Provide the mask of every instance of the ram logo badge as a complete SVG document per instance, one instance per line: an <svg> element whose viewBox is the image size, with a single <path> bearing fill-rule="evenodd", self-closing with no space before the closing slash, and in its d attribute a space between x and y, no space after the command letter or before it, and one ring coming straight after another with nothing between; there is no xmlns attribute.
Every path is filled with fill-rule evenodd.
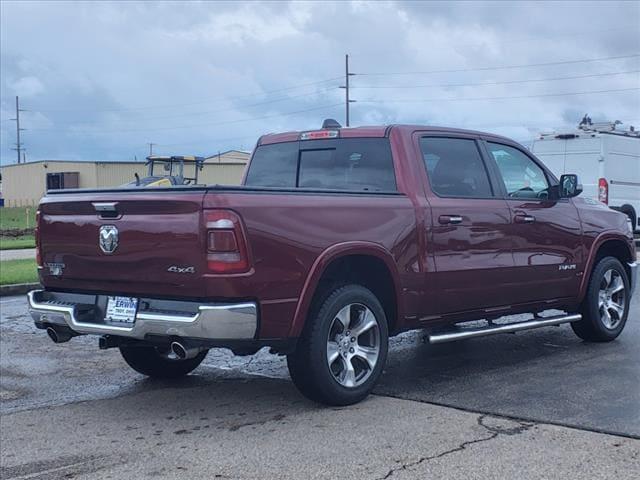
<svg viewBox="0 0 640 480"><path fill-rule="evenodd" d="M167 270L168 272L175 273L187 274L191 274L195 273L195 267L193 266L189 266L183 267L172 265Z"/></svg>
<svg viewBox="0 0 640 480"><path fill-rule="evenodd" d="M119 233L117 227L113 225L104 225L100 227L99 234L99 245L102 251L107 254L111 254L114 253L118 246L119 238Z"/></svg>

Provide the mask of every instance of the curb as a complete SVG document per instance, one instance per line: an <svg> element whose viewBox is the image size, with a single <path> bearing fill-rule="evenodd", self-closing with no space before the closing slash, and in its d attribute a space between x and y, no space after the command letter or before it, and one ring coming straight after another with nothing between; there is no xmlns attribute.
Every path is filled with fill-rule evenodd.
<svg viewBox="0 0 640 480"><path fill-rule="evenodd" d="M0 297L5 296L18 295L25 294L30 291L36 289L41 288L41 285L38 283L29 283L27 284L18 284L6 285L0 286Z"/></svg>

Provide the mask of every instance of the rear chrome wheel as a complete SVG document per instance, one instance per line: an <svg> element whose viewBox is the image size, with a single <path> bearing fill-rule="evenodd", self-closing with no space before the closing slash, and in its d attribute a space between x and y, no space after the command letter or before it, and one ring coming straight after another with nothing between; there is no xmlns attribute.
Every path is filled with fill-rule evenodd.
<svg viewBox="0 0 640 480"><path fill-rule="evenodd" d="M354 284L333 287L328 287L317 302L308 319L295 351L286 358L292 380L298 389L307 397L318 402L333 405L349 405L364 399L371 391L382 373L388 349L388 334L387 319L382 305L372 292L363 286Z"/></svg>
<svg viewBox="0 0 640 480"><path fill-rule="evenodd" d="M379 358L380 348L380 329L377 319L371 310L363 304L353 303L342 308L334 318L330 327L327 342L327 363L334 378L339 384L347 388L352 388L362 385L369 377L376 367Z"/></svg>
<svg viewBox="0 0 640 480"><path fill-rule="evenodd" d="M598 295L598 308L600 313L601 321L605 328L612 330L616 329L624 317L626 306L626 291L623 277L619 272L614 269L609 269L604 274L600 283L600 287Z"/></svg>

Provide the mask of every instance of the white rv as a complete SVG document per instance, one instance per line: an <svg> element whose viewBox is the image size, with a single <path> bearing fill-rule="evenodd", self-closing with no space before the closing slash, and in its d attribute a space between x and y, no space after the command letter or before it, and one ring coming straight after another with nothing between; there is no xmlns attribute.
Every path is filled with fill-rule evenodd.
<svg viewBox="0 0 640 480"><path fill-rule="evenodd" d="M632 128L623 131L618 128L619 122L594 124L588 119L583 121L576 130L569 132L542 134L532 142L531 151L551 169L557 177L565 173L577 173L583 186L582 196L587 196L603 202L613 209L621 211L630 217L634 231L640 227L640 134Z"/></svg>

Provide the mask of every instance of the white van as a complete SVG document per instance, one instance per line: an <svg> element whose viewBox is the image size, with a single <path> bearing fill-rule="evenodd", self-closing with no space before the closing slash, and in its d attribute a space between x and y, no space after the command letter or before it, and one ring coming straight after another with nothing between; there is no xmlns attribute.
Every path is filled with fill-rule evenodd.
<svg viewBox="0 0 640 480"><path fill-rule="evenodd" d="M632 128L626 131L617 129L619 122L596 124L583 122L576 130L570 132L543 134L532 142L531 151L551 169L557 177L565 173L577 173L583 186L582 196L591 197L627 214L631 220L634 231L640 227L640 134Z"/></svg>

